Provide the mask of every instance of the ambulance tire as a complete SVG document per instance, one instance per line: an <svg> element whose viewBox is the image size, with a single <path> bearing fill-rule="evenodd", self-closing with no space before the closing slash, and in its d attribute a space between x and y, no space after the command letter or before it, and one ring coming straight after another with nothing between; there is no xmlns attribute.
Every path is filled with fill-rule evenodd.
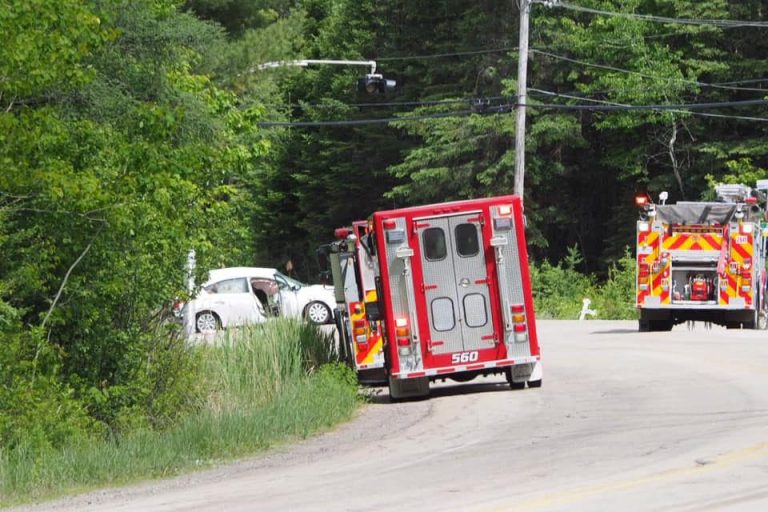
<svg viewBox="0 0 768 512"><path fill-rule="evenodd" d="M507 367L504 372L506 379L509 385L512 390L521 390L525 388L525 381L517 382L513 381L511 368Z"/></svg>
<svg viewBox="0 0 768 512"><path fill-rule="evenodd" d="M389 393L391 402L398 402L410 398L423 398L429 396L429 381L428 377L409 379L395 379L389 376L388 383Z"/></svg>
<svg viewBox="0 0 768 512"><path fill-rule="evenodd" d="M531 388L541 388L542 386L542 381L540 378L539 380L529 381L528 382L528 387Z"/></svg>

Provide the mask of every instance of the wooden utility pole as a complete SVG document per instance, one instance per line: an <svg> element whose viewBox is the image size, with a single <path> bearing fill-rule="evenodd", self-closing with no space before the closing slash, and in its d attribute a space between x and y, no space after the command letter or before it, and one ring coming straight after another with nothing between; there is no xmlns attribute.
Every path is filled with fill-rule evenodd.
<svg viewBox="0 0 768 512"><path fill-rule="evenodd" d="M519 44L518 77L517 81L516 120L515 159L514 188L514 193L523 200L524 192L525 150L526 96L527 92L527 72L528 50L530 5L530 0L518 0L520 11Z"/></svg>

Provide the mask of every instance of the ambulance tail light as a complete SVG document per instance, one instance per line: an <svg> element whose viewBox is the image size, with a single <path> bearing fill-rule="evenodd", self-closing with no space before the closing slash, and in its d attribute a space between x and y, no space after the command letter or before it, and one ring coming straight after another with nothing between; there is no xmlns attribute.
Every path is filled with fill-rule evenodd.
<svg viewBox="0 0 768 512"><path fill-rule="evenodd" d="M525 308L523 304L514 304L510 306L512 315L514 338L515 342L525 342L528 340L527 325L526 326Z"/></svg>
<svg viewBox="0 0 768 512"><path fill-rule="evenodd" d="M401 355L409 355L411 352L411 345L410 330L407 319L403 318L398 318L396 321L395 335L399 353Z"/></svg>

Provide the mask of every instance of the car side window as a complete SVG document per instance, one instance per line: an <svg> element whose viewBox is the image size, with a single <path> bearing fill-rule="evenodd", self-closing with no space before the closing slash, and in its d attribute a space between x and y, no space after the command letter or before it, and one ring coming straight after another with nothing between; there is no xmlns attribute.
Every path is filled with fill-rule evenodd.
<svg viewBox="0 0 768 512"><path fill-rule="evenodd" d="M210 293L224 294L241 293L249 293L249 287L246 278L234 278L217 282L204 288Z"/></svg>

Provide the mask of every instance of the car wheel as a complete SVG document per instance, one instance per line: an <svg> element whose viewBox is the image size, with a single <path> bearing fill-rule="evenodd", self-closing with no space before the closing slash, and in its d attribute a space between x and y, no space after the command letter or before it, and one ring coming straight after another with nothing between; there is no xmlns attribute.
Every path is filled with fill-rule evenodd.
<svg viewBox="0 0 768 512"><path fill-rule="evenodd" d="M331 318L331 311L324 303L315 301L310 303L305 310L305 315L306 319L315 324L324 324L329 322Z"/></svg>
<svg viewBox="0 0 768 512"><path fill-rule="evenodd" d="M221 329L221 322L217 315L211 311L202 311L196 315L196 320L195 324L197 333L202 333L215 331Z"/></svg>

